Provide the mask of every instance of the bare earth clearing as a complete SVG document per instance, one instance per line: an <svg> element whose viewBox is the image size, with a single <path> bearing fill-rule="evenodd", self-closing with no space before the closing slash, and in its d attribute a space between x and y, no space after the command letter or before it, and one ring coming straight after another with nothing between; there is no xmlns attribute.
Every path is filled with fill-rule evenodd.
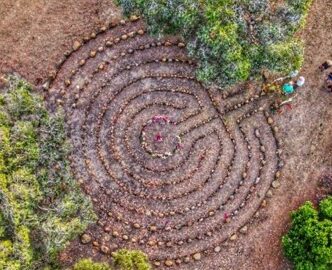
<svg viewBox="0 0 332 270"><path fill-rule="evenodd" d="M280 238L287 228L290 211L306 200L314 199L319 177L331 168L332 135L332 95L320 90L324 76L316 68L327 58L332 58L332 33L328 30L332 23L332 19L328 11L332 9L332 2L328 0L316 0L312 8L306 29L301 33L306 43L306 61L302 72L307 79L307 84L294 98L293 109L272 115L268 108L271 101L259 88L249 85L221 93L214 89L204 89L194 78L195 63L187 58L181 42L175 40L158 42L143 32L144 26L140 20L103 29L110 22L118 22L120 17L111 1L47 1L2 1L0 11L0 69L2 73L17 72L40 88L50 74L56 78L45 96L51 107L62 105L67 115L68 133L73 143L72 168L83 189L91 196L100 220L86 232L92 239L83 245L80 239L75 240L61 256L63 263L68 265L85 255L107 261L110 252L119 247L139 248L148 253L153 263L165 269L165 263L176 269L287 269L280 246ZM63 52L71 50L75 40L82 41L85 36L90 38L64 62ZM64 63L54 69L58 62Z"/></svg>

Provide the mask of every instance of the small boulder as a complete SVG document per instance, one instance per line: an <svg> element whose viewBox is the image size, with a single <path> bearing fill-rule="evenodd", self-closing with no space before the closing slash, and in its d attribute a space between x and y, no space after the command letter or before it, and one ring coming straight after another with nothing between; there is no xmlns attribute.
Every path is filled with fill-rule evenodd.
<svg viewBox="0 0 332 270"><path fill-rule="evenodd" d="M83 234L81 237L81 241L83 244L87 244L91 242L92 239L90 235L88 234Z"/></svg>
<svg viewBox="0 0 332 270"><path fill-rule="evenodd" d="M274 120L270 117L269 116L267 120L268 124L273 124Z"/></svg>
<svg viewBox="0 0 332 270"><path fill-rule="evenodd" d="M174 265L174 262L173 261L168 259L168 260L165 261L165 265L168 267L170 267Z"/></svg>
<svg viewBox="0 0 332 270"><path fill-rule="evenodd" d="M81 47L81 43L79 41L75 40L72 47L74 51L76 51Z"/></svg>
<svg viewBox="0 0 332 270"><path fill-rule="evenodd" d="M220 246L216 246L214 249L215 252L217 253L221 251L221 247Z"/></svg>
<svg viewBox="0 0 332 270"><path fill-rule="evenodd" d="M276 180L272 182L272 187L276 189L280 187L280 182Z"/></svg>
<svg viewBox="0 0 332 270"><path fill-rule="evenodd" d="M197 261L201 260L201 253L195 253L193 256L194 260Z"/></svg>
<svg viewBox="0 0 332 270"><path fill-rule="evenodd" d="M240 229L240 233L245 234L246 234L248 230L248 226L245 225L245 226Z"/></svg>

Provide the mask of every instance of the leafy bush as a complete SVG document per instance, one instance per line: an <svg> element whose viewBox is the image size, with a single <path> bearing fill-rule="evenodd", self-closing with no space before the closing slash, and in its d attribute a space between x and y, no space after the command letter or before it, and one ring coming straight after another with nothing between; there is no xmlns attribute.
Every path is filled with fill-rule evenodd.
<svg viewBox="0 0 332 270"><path fill-rule="evenodd" d="M148 261L148 257L142 252L137 250L131 250L121 249L116 252L112 253L112 255L116 269L125 270L150 270L151 267ZM74 265L73 270L111 270L111 267L106 263L100 263L94 262L90 259L82 259Z"/></svg>
<svg viewBox="0 0 332 270"><path fill-rule="evenodd" d="M0 249L0 269L34 269L53 262L61 249L75 236L83 231L90 222L94 220L94 216L91 203L82 193L70 173L68 161L68 144L65 137L63 117L59 114L55 115L49 115L43 104L42 99L31 91L31 87L21 80L10 78L11 87L0 96Z"/></svg>
<svg viewBox="0 0 332 270"><path fill-rule="evenodd" d="M323 219L324 218L332 220L332 196L329 196L329 197L322 201L321 200L320 207L320 213Z"/></svg>
<svg viewBox="0 0 332 270"><path fill-rule="evenodd" d="M74 265L73 270L111 270L111 269L108 264L104 263L100 263L94 262L90 259L83 259Z"/></svg>
<svg viewBox="0 0 332 270"><path fill-rule="evenodd" d="M116 0L122 7L125 15L136 14L142 14L148 26L150 33L159 36L173 34L179 35L188 41L187 47L189 54L199 60L198 78L205 82L214 82L222 86L227 86L259 74L262 70L267 69L276 72L287 73L291 70L300 68L303 61L303 45L294 37L294 33L304 24L312 0L287 0L276 5L274 0L210 0L206 1L186 0L167 0L163 1L157 0Z"/></svg>
<svg viewBox="0 0 332 270"><path fill-rule="evenodd" d="M283 237L282 242L285 254L295 265L295 269L300 270L326 270L331 269L332 265L332 198L331 196L321 202L319 206L319 211L316 210L310 202L307 202L296 211L292 213L292 223L291 228L287 234Z"/></svg>
<svg viewBox="0 0 332 270"><path fill-rule="evenodd" d="M112 254L114 261L115 265L120 267L121 270L150 270L151 266L149 265L148 258L143 252L136 250L130 250L122 249Z"/></svg>

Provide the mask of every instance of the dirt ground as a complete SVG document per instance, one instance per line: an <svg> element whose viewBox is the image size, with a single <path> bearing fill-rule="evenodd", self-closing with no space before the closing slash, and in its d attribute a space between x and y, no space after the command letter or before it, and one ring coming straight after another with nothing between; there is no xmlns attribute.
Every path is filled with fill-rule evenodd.
<svg viewBox="0 0 332 270"><path fill-rule="evenodd" d="M229 249L221 254L222 258L218 255L217 265L212 262L208 268L201 265L197 269L228 269L241 270L259 269L283 270L291 268L283 256L280 244L280 238L289 225L289 212L297 207L306 200L315 200L318 180L322 174L330 170L332 166L332 94L321 91L324 76L316 69L325 60L332 57L332 34L329 30L332 24L332 18L329 12L332 8L332 0L315 0L309 15L307 25L301 35L305 41L306 49L306 58L304 66L301 72L307 79L306 86L300 90L294 99L291 110L285 110L280 114L276 114L274 118L280 128L282 136L285 165L282 174L282 184L268 204L246 237L241 237L237 242L230 244ZM1 0L0 9L0 73L16 72L37 86L41 86L57 62L63 57L63 53L68 50L76 39L80 40L85 36L114 20L119 20L120 14L111 0L82 0L78 1L70 0Z"/></svg>

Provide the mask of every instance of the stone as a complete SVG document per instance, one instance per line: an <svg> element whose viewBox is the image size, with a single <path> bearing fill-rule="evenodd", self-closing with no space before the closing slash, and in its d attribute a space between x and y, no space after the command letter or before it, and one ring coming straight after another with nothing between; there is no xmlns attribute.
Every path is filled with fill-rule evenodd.
<svg viewBox="0 0 332 270"><path fill-rule="evenodd" d="M132 243L136 243L137 241L137 239L136 238L132 238L131 241Z"/></svg>
<svg viewBox="0 0 332 270"><path fill-rule="evenodd" d="M102 253L107 254L108 254L110 250L109 247L108 247L104 245L102 245L101 248Z"/></svg>
<svg viewBox="0 0 332 270"><path fill-rule="evenodd" d="M128 39L128 36L125 34L121 36L121 39L124 40Z"/></svg>
<svg viewBox="0 0 332 270"><path fill-rule="evenodd" d="M91 51L90 53L90 57L95 57L96 55L96 51Z"/></svg>
<svg viewBox="0 0 332 270"><path fill-rule="evenodd" d="M71 84L71 82L68 78L67 80L66 78L65 83L66 86L70 86Z"/></svg>
<svg viewBox="0 0 332 270"><path fill-rule="evenodd" d="M158 261L154 261L154 263L153 264L158 267L159 266L162 264Z"/></svg>
<svg viewBox="0 0 332 270"><path fill-rule="evenodd" d="M248 230L248 226L244 225L246 226L244 226L240 229L240 233L245 234L246 234Z"/></svg>
<svg viewBox="0 0 332 270"><path fill-rule="evenodd" d="M259 129L256 129L255 132L255 136L258 138L260 138L261 134L260 136L260 132Z"/></svg>
<svg viewBox="0 0 332 270"><path fill-rule="evenodd" d="M234 234L229 238L231 241L235 241L237 239L237 235L235 234Z"/></svg>
<svg viewBox="0 0 332 270"><path fill-rule="evenodd" d="M131 15L130 17L130 21L134 22L135 21L139 20L139 17L135 15Z"/></svg>
<svg viewBox="0 0 332 270"><path fill-rule="evenodd" d="M181 264L182 262L182 260L180 259L176 259L175 263L176 261L176 264Z"/></svg>
<svg viewBox="0 0 332 270"><path fill-rule="evenodd" d="M112 41L108 40L106 43L106 46L109 47L113 46L114 43Z"/></svg>
<svg viewBox="0 0 332 270"><path fill-rule="evenodd" d="M76 51L81 47L81 43L79 41L75 40L72 47L74 51Z"/></svg>
<svg viewBox="0 0 332 270"><path fill-rule="evenodd" d="M174 265L174 262L173 261L168 259L168 260L165 261L165 265L168 267L170 267Z"/></svg>
<svg viewBox="0 0 332 270"><path fill-rule="evenodd" d="M267 199L268 198L271 198L273 196L273 192L270 190L268 190L266 194Z"/></svg>
<svg viewBox="0 0 332 270"><path fill-rule="evenodd" d="M270 117L269 116L267 120L268 124L273 124L274 120Z"/></svg>
<svg viewBox="0 0 332 270"><path fill-rule="evenodd" d="M156 241L152 240L149 240L148 243L149 246L155 246L157 244Z"/></svg>
<svg viewBox="0 0 332 270"><path fill-rule="evenodd" d="M137 223L136 222L133 226L135 227L133 228L139 229L140 227L141 226Z"/></svg>
<svg viewBox="0 0 332 270"><path fill-rule="evenodd" d="M214 249L215 252L218 253L221 251L221 247L220 246L216 246Z"/></svg>
<svg viewBox="0 0 332 270"><path fill-rule="evenodd" d="M201 259L201 253L196 253L193 255L193 259L196 261L202 260Z"/></svg>
<svg viewBox="0 0 332 270"><path fill-rule="evenodd" d="M155 232L157 231L157 227L153 225L154 226L150 226L150 231Z"/></svg>
<svg viewBox="0 0 332 270"><path fill-rule="evenodd" d="M143 35L145 33L143 29L140 29L136 32L140 35Z"/></svg>
<svg viewBox="0 0 332 270"><path fill-rule="evenodd" d="M112 236L114 237L118 237L119 235L120 234L116 231L113 231Z"/></svg>
<svg viewBox="0 0 332 270"><path fill-rule="evenodd" d="M48 90L50 85L50 83L51 82L47 81L42 85L42 87L44 90Z"/></svg>
<svg viewBox="0 0 332 270"><path fill-rule="evenodd" d="M272 187L276 189L280 187L280 182L276 180L272 182Z"/></svg>
<svg viewBox="0 0 332 270"><path fill-rule="evenodd" d="M188 256L187 255L184 259L185 264L186 263L189 263L190 261L190 257Z"/></svg>
<svg viewBox="0 0 332 270"><path fill-rule="evenodd" d="M257 177L255 181L255 184L258 184L260 181L261 180L260 177Z"/></svg>
<svg viewBox="0 0 332 270"><path fill-rule="evenodd" d="M99 245L100 244L96 241L94 241L92 242L93 246L98 247Z"/></svg>
<svg viewBox="0 0 332 270"><path fill-rule="evenodd" d="M81 241L83 244L87 244L91 242L92 239L90 235L88 234L83 234L81 237Z"/></svg>
<svg viewBox="0 0 332 270"><path fill-rule="evenodd" d="M186 46L184 43L180 42L179 44L178 42L178 47L182 48Z"/></svg>
<svg viewBox="0 0 332 270"><path fill-rule="evenodd" d="M266 207L267 203L266 199L265 201L264 199L261 204L261 207L264 208Z"/></svg>
<svg viewBox="0 0 332 270"><path fill-rule="evenodd" d="M103 64L102 62L98 67L99 70L104 70L105 66L104 62Z"/></svg>
<svg viewBox="0 0 332 270"><path fill-rule="evenodd" d="M105 226L104 229L105 232L110 232L111 230L111 226Z"/></svg>

